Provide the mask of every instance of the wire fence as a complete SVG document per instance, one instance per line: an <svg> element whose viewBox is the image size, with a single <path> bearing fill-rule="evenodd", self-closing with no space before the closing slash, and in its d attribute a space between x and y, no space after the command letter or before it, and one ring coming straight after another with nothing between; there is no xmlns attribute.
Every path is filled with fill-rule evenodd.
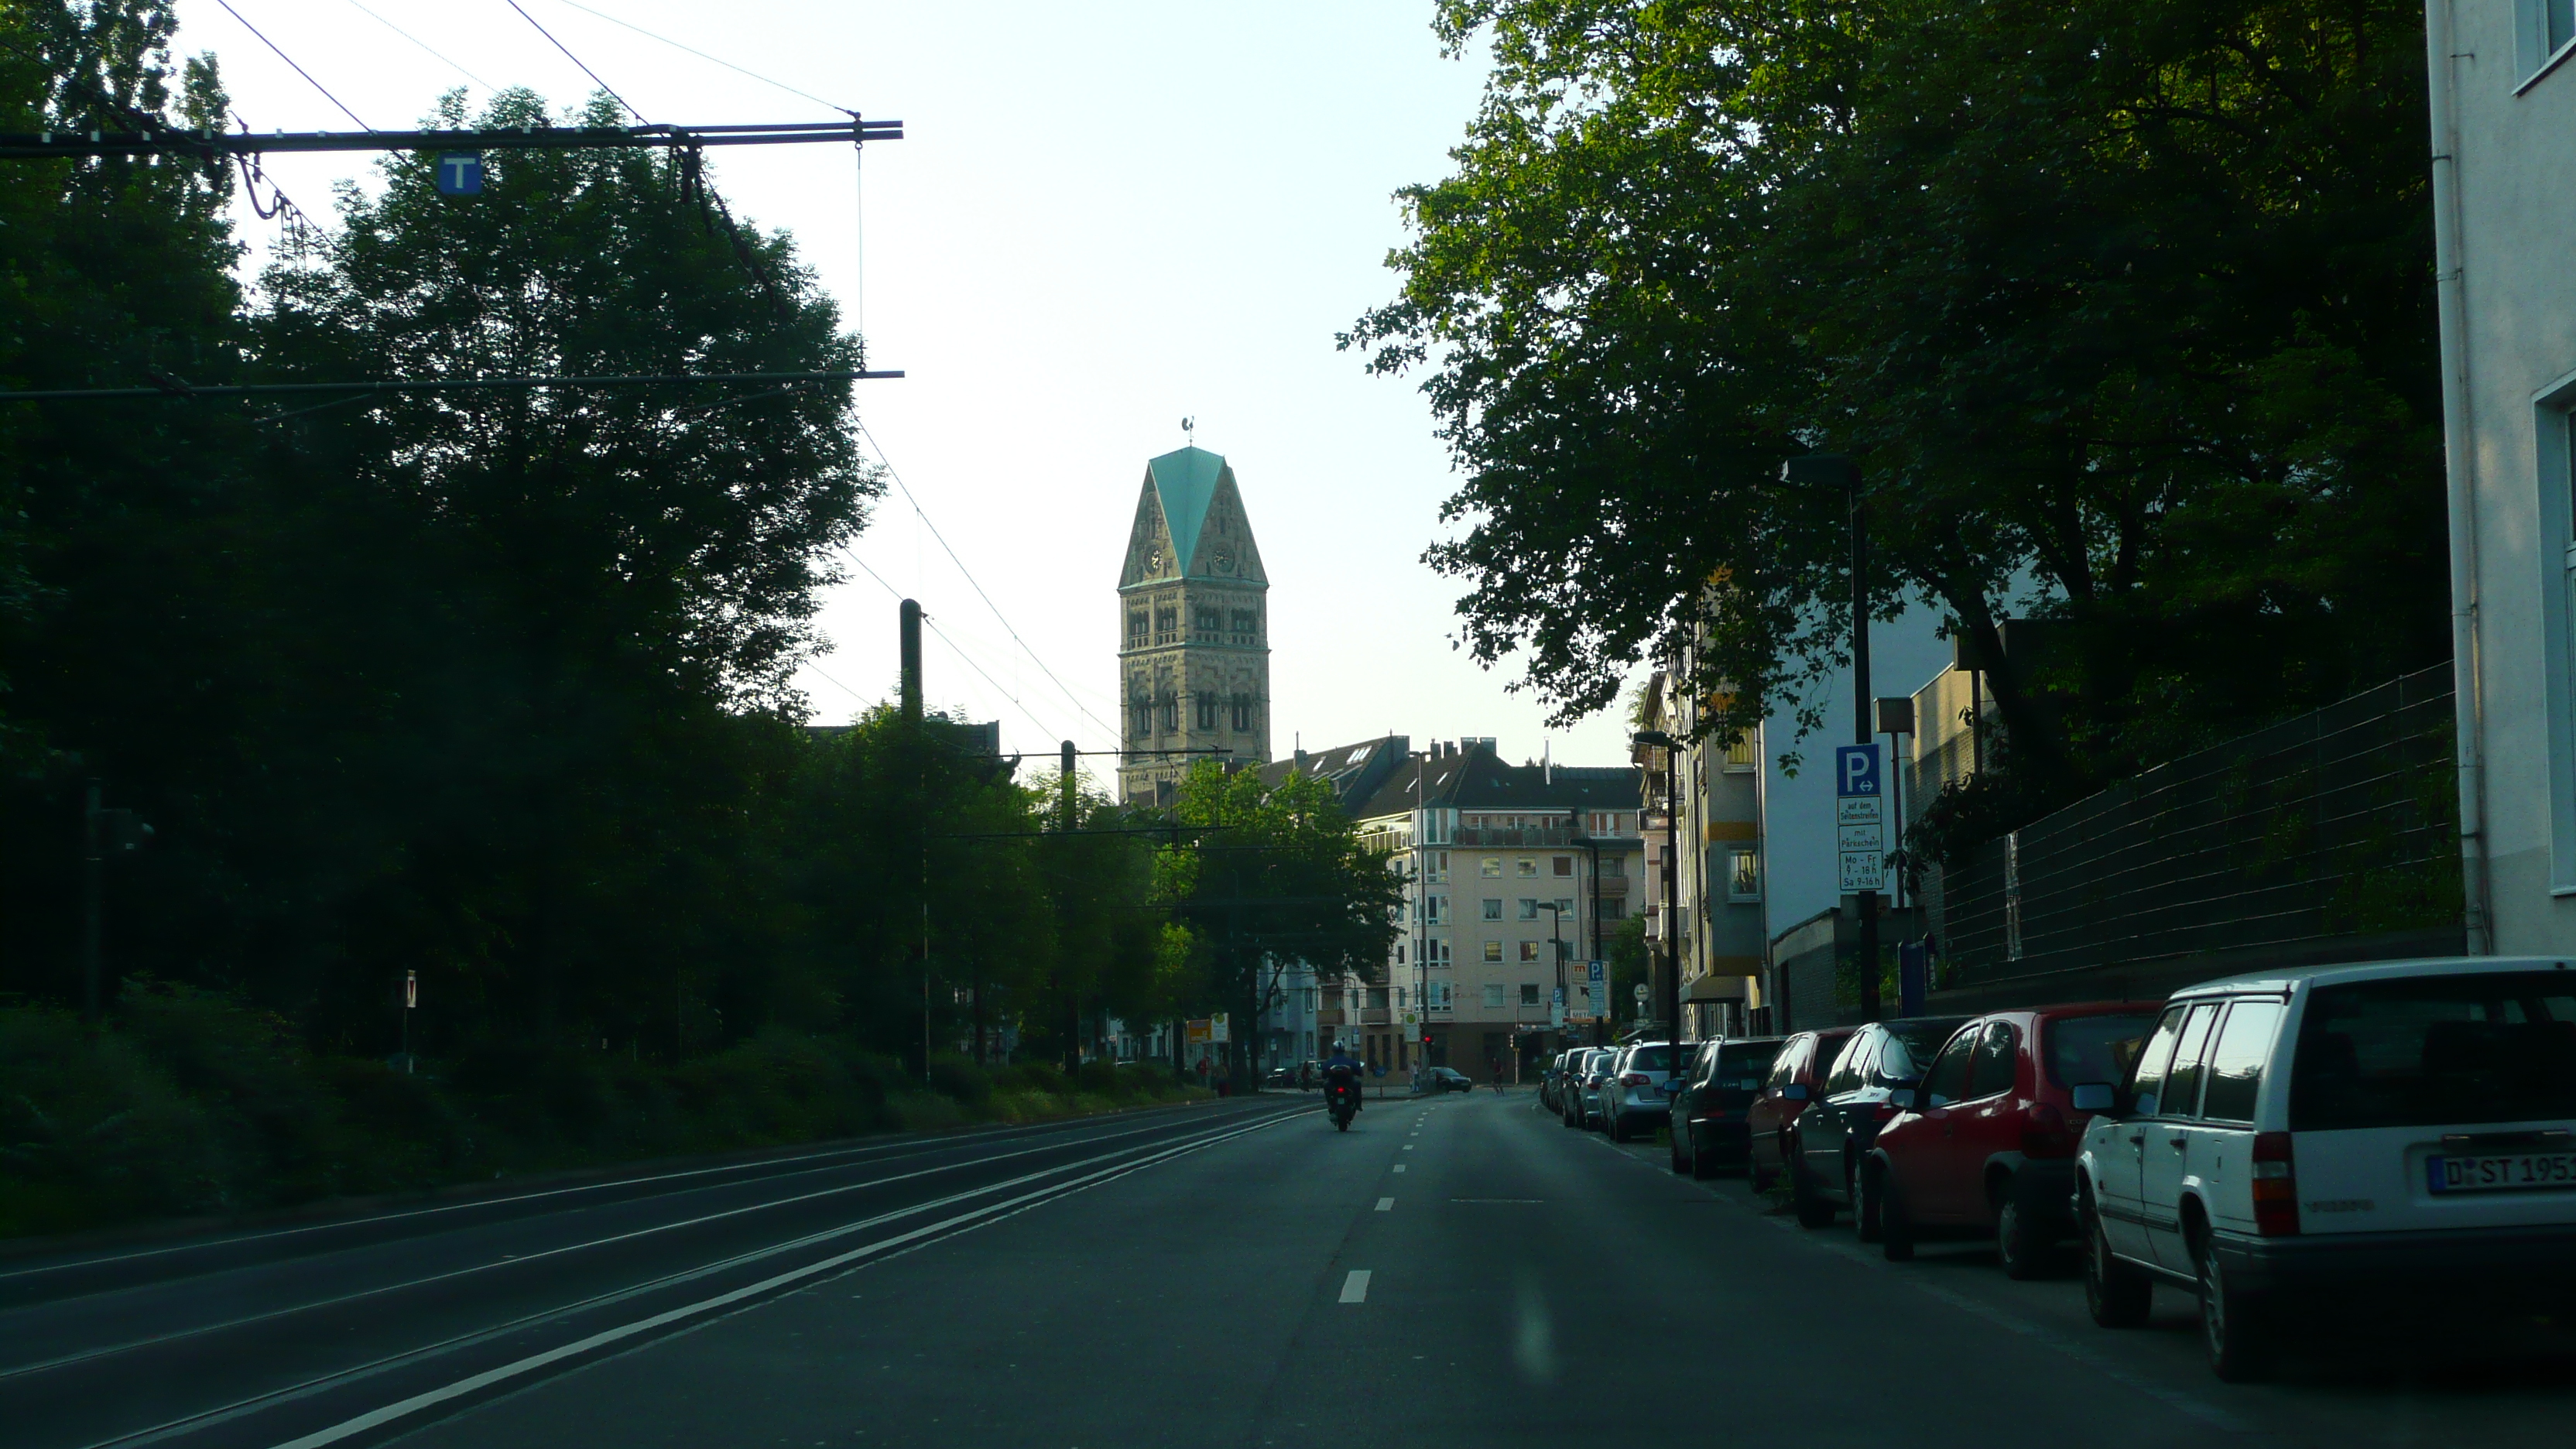
<svg viewBox="0 0 2576 1449"><path fill-rule="evenodd" d="M2405 676L2321 710L2154 769L1980 848L1968 863L1943 872L1938 899L1945 956L1941 986L1970 986L2085 969L2455 926L2461 919L2452 675L2448 665Z"/></svg>

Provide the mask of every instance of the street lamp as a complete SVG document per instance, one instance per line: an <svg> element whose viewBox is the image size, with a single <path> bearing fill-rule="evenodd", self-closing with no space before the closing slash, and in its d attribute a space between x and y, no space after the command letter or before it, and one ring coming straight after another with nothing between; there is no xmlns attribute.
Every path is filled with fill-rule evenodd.
<svg viewBox="0 0 2576 1449"><path fill-rule="evenodd" d="M1677 881L1677 814L1676 757L1681 743L1667 732L1652 730L1638 732L1632 737L1635 743L1663 750L1666 848L1663 865L1664 898L1663 921L1666 950L1665 1005L1670 1039L1677 1047L1680 1041Z"/></svg>
<svg viewBox="0 0 2576 1449"><path fill-rule="evenodd" d="M1566 949L1562 931L1562 915L1566 907L1558 901L1550 900L1537 903L1541 909L1549 911L1552 919L1551 931L1555 968L1556 1004L1558 1009L1551 1017L1559 1016L1566 1000ZM1561 1020L1551 1019L1551 1033L1562 1036L1564 1028Z"/></svg>

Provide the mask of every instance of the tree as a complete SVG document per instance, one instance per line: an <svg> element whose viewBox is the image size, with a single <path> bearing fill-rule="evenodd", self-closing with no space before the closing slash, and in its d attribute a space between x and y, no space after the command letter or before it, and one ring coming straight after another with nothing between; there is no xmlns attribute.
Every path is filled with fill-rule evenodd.
<svg viewBox="0 0 2576 1449"><path fill-rule="evenodd" d="M1444 509L1466 532L1428 557L1465 582L1466 642L1489 665L1526 648L1528 679L1564 720L1608 706L1628 665L1695 633L1699 692L1732 695L1707 728L1734 736L1783 703L1818 724L1814 684L1848 655L1845 504L1780 486L1781 461L1812 450L1853 454L1866 471L1880 618L1911 597L1930 601L1994 658L2007 613L2061 620L2064 647L2041 669L2008 659L1992 683L2035 799L2047 799L2439 657L2445 645L2429 226L2422 161L2420 11L2395 0L1899 1L1821 8L1778 0L1449 0L1436 27L1452 51L1487 33L1495 67L1452 178L1404 191L1415 237L1390 259L1404 284L1346 338L1382 374L1419 368L1465 481Z"/></svg>
<svg viewBox="0 0 2576 1449"><path fill-rule="evenodd" d="M1238 1024L1230 1052L1237 1085L1247 1087L1254 1058L1251 1035L1262 1011L1275 1004L1280 974L1289 961L1304 962L1326 981L1371 975L1383 962L1397 934L1402 890L1383 857L1363 847L1331 784L1293 771L1276 786L1265 786L1257 770L1228 771L1214 761L1200 761L1181 782L1172 817L1190 838L1160 851L1159 881L1175 920L1186 925L1207 960L1209 1000L1222 1005Z"/></svg>

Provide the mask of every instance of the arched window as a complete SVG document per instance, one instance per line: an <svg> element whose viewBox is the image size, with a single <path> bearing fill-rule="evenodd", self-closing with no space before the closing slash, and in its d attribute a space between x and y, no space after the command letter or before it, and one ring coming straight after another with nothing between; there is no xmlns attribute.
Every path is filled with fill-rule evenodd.
<svg viewBox="0 0 2576 1449"><path fill-rule="evenodd" d="M1158 702L1159 706L1161 730L1165 734L1177 733L1179 729L1179 708L1176 694L1166 691L1160 695Z"/></svg>
<svg viewBox="0 0 2576 1449"><path fill-rule="evenodd" d="M1251 694L1238 692L1230 697L1231 726L1236 732L1250 733L1253 729L1253 700Z"/></svg>
<svg viewBox="0 0 2576 1449"><path fill-rule="evenodd" d="M1210 692L1200 692L1195 697L1195 712L1197 727L1202 730L1212 730L1216 727L1219 701L1217 696Z"/></svg>

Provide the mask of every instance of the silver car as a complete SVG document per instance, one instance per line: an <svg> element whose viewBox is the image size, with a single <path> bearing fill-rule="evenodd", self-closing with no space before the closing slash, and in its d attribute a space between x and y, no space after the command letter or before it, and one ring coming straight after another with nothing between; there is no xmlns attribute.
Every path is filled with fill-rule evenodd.
<svg viewBox="0 0 2576 1449"><path fill-rule="evenodd" d="M1598 1112L1605 1131L1614 1141L1626 1142L1639 1132L1669 1121L1677 1051L1668 1043L1637 1043L1622 1049L1601 1090Z"/></svg>
<svg viewBox="0 0 2576 1449"><path fill-rule="evenodd" d="M1589 1127L1598 1117L1601 1087L1608 1081L1608 1070L1616 1055L1616 1050L1607 1048L1586 1048L1575 1052L1562 1093L1565 1103L1563 1118L1567 1127Z"/></svg>

